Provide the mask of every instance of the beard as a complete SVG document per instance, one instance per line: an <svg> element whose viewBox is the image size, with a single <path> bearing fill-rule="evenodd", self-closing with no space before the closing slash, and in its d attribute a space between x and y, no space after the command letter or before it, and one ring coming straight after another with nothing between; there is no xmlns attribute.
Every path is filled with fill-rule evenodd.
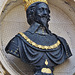
<svg viewBox="0 0 75 75"><path fill-rule="evenodd" d="M43 26L48 28L48 23L47 18L43 17L40 19L40 21L42 25Z"/></svg>
<svg viewBox="0 0 75 75"><path fill-rule="evenodd" d="M34 17L34 21L38 23L43 27L45 27L45 31L46 30L48 34L51 34L51 32L48 28L49 26L48 22L50 21L50 16L49 15L45 16L38 16L40 15Z"/></svg>
<svg viewBox="0 0 75 75"><path fill-rule="evenodd" d="M49 16L42 15L44 16L38 16L40 15L36 16L35 21L39 23L40 24L42 24L40 25L44 27L47 28L49 27L48 22L50 21L49 17L51 16L47 15Z"/></svg>

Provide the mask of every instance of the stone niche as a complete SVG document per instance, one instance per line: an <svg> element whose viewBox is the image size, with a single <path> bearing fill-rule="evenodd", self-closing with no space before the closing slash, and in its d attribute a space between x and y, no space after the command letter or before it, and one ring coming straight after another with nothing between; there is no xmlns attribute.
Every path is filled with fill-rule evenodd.
<svg viewBox="0 0 75 75"><path fill-rule="evenodd" d="M27 23L26 14L22 0L8 0L5 5L2 11L2 13L0 17L0 43L1 41L0 46L0 56L1 60L0 60L3 65L8 72L12 75L33 75L33 68L32 66L22 62L20 59L13 56L9 54L6 54L5 49L5 47L9 41L11 39L19 32L23 32L27 30L29 26ZM60 36L64 37L67 41L71 49L73 56L67 60L62 64L56 67L55 68L54 75L73 75L75 72L75 60L74 62L75 56L75 29L75 4L73 0L48 0L49 4L49 5L51 12L50 17L51 15L51 21L49 23L49 29L54 33L55 33Z"/></svg>

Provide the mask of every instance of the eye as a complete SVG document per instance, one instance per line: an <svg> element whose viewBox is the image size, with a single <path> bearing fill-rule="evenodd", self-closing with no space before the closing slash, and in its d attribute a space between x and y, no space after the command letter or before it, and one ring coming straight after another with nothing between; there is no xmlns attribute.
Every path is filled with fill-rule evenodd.
<svg viewBox="0 0 75 75"><path fill-rule="evenodd" d="M48 9L44 9L47 11L48 13Z"/></svg>
<svg viewBox="0 0 75 75"><path fill-rule="evenodd" d="M49 9L45 9L47 13L51 14L50 13L50 10Z"/></svg>
<svg viewBox="0 0 75 75"><path fill-rule="evenodd" d="M43 10L43 8L39 8L39 11L42 12Z"/></svg>

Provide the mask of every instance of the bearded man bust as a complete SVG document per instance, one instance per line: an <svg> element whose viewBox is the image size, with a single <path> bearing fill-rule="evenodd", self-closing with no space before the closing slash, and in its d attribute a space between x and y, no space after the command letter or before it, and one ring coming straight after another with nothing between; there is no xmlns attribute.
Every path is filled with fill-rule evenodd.
<svg viewBox="0 0 75 75"><path fill-rule="evenodd" d="M37 0L39 1L33 0L34 1L28 0L30 1L26 1L25 7L27 16L27 20L30 26L30 28L25 32L18 33L14 38L10 40L10 41L6 47L5 50L6 52L11 54L19 58L24 62L31 64L35 67L34 75L53 75L54 67L62 63L68 58L71 56L72 56L72 54L68 45L65 39L59 36L58 36L50 31L48 28L49 26L48 22L50 21L50 15L49 17L50 12L47 1L45 0Z"/></svg>

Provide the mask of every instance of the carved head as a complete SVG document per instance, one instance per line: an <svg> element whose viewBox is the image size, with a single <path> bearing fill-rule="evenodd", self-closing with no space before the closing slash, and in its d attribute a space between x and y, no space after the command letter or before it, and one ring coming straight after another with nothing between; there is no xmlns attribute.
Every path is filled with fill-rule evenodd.
<svg viewBox="0 0 75 75"><path fill-rule="evenodd" d="M26 13L27 15L27 20L30 25L34 23L35 22L40 23L42 25L46 26L48 23L50 19L50 15L49 17L50 12L49 8L47 4L43 2L37 2L33 4L27 9Z"/></svg>

